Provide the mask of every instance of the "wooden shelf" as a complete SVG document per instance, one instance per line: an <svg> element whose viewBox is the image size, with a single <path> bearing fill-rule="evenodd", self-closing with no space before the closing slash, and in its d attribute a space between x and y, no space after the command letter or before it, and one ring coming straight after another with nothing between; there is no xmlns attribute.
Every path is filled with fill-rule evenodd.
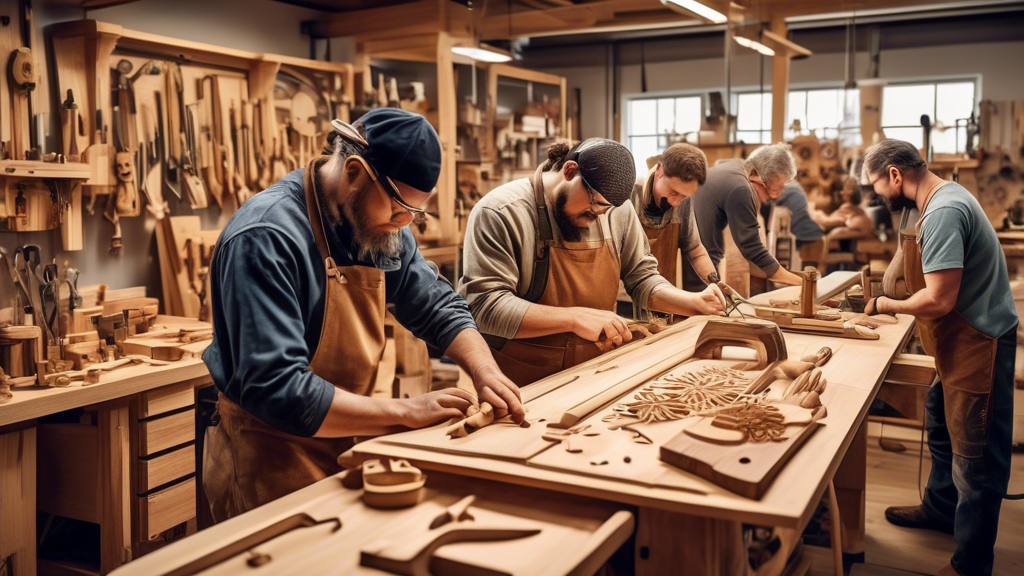
<svg viewBox="0 0 1024 576"><path fill-rule="evenodd" d="M0 164L0 177L11 178L23 178L87 180L91 174L88 164L76 162L64 163L33 161L2 160Z"/></svg>

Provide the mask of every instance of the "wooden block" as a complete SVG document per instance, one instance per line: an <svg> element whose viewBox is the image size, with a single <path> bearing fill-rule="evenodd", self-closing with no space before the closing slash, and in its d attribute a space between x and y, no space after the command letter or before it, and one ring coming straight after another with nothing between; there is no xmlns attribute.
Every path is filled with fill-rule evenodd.
<svg viewBox="0 0 1024 576"><path fill-rule="evenodd" d="M38 430L39 448L45 456L38 459L39 474L37 510L44 512L83 521L97 523L99 519L97 492L98 470L98 429L94 426L75 424L40 424Z"/></svg>
<svg viewBox="0 0 1024 576"><path fill-rule="evenodd" d="M81 308L75 309L72 313L71 325L69 331L76 333L92 331L96 331L96 326L92 323L92 318L102 315L103 311L103 306L95 306L91 307Z"/></svg>
<svg viewBox="0 0 1024 576"><path fill-rule="evenodd" d="M195 445L190 445L166 454L148 459L137 459L138 480L137 484L139 493L144 493L175 480L195 473Z"/></svg>
<svg viewBox="0 0 1024 576"><path fill-rule="evenodd" d="M187 356L192 357L183 348L182 344L162 339L138 337L125 339L120 346L124 355L139 355L163 361L177 361L182 359Z"/></svg>
<svg viewBox="0 0 1024 576"><path fill-rule="evenodd" d="M152 540L156 538L164 531L195 517L196 509L196 481L194 477L180 483L146 496L138 498L140 529L140 533L145 539Z"/></svg>
<svg viewBox="0 0 1024 576"><path fill-rule="evenodd" d="M195 404L195 394L193 386L189 381L179 384L160 387L138 394L138 419L148 418Z"/></svg>
<svg viewBox="0 0 1024 576"><path fill-rule="evenodd" d="M119 289L105 289L102 303L141 298L146 298L146 286L138 286Z"/></svg>
<svg viewBox="0 0 1024 576"><path fill-rule="evenodd" d="M195 410L188 410L183 412L146 421L140 422L138 431L139 445L139 456L148 456L154 453L195 440Z"/></svg>
<svg viewBox="0 0 1024 576"><path fill-rule="evenodd" d="M82 186L80 182L76 182L71 189L70 196L65 212L61 216L61 234L64 251L76 251L84 249L83 233L82 210Z"/></svg>
<svg viewBox="0 0 1024 576"><path fill-rule="evenodd" d="M934 358L926 355L908 354L896 354L885 377L885 381L913 384L927 387L931 385L936 375L936 371Z"/></svg>
<svg viewBox="0 0 1024 576"><path fill-rule="evenodd" d="M153 311L153 306L159 307L159 300L155 298L139 297L125 298L114 300L110 298L110 292L109 291L102 307L102 314L106 316L120 312L124 310L142 310L145 316L147 307L151 311ZM156 315L154 310L153 315Z"/></svg>

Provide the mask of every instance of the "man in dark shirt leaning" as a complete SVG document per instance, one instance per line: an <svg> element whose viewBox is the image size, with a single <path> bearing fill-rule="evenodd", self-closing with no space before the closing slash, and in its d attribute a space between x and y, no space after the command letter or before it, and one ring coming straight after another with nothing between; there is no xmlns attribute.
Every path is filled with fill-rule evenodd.
<svg viewBox="0 0 1024 576"><path fill-rule="evenodd" d="M800 285L801 278L782 267L761 241L758 229L757 205L778 198L783 188L796 175L796 166L787 146L781 143L759 147L746 159L731 159L718 163L708 171L706 181L692 198L692 207L702 242L717 269L725 254L724 229L728 226L735 241L744 257L763 271L767 278L777 283L789 285ZM689 291L699 290L705 285L690 265L684 268L684 288Z"/></svg>
<svg viewBox="0 0 1024 576"><path fill-rule="evenodd" d="M770 222L771 212L775 207L782 207L788 209L791 215L791 221L790 228L796 239L797 248L821 239L825 233L822 229L812 218L809 211L808 201L806 193L798 181L794 180L785 185L780 196L772 203L766 203L762 204L760 211L763 218L766 223Z"/></svg>
<svg viewBox="0 0 1024 576"><path fill-rule="evenodd" d="M340 471L335 459L360 435L377 435L403 427L417 428L475 412L477 399L463 390L449 389L404 400L369 398L383 351L385 304L393 304L394 317L417 336L442 349L472 376L480 400L492 403L498 415L509 413L520 422L524 414L517 387L501 374L474 323L466 303L421 255L408 226L429 197L441 171L441 148L436 132L422 116L389 107L366 113L354 127L335 120L326 155L314 159L304 170L296 170L243 205L221 233L211 267L212 308L215 338L203 356L219 392L219 425L209 430L204 457L204 485L216 521L232 517Z"/></svg>

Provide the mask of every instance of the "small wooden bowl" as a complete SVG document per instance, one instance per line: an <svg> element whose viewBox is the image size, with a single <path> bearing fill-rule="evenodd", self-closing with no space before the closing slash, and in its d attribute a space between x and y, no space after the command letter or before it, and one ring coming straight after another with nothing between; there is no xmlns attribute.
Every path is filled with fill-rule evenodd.
<svg viewBox="0 0 1024 576"><path fill-rule="evenodd" d="M405 460L368 460L363 466L363 478L364 490L363 499L366 505L374 508L389 509L401 508L414 506L423 500L426 475Z"/></svg>

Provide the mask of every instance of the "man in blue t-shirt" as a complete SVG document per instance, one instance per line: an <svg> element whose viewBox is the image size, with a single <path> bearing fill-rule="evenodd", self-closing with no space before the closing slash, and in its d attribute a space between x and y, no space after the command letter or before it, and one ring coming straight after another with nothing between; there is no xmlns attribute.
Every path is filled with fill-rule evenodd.
<svg viewBox="0 0 1024 576"><path fill-rule="evenodd" d="M934 357L940 380L931 387L926 404L928 443L932 458L932 468L922 505L886 509L886 519L899 526L934 529L953 534L957 545L950 564L939 575L991 575L1000 506L1009 481L1013 406L1013 378L1018 318L1010 289L1005 260L995 232L976 198L959 184L943 180L928 169L917 148L907 142L886 139L866 151L865 170L878 196L893 210L916 207L922 215L917 226L918 260L915 245L904 246L907 283L912 295L903 302L883 297L868 302L867 313L899 313L916 315L922 343L927 353Z"/></svg>

